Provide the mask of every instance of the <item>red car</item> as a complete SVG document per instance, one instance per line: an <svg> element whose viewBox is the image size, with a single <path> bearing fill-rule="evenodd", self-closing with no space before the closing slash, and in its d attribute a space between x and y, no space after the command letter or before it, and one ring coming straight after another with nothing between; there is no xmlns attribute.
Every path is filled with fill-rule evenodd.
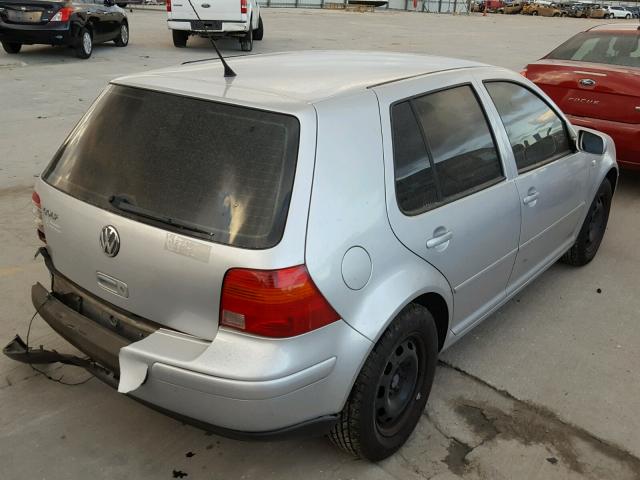
<svg viewBox="0 0 640 480"><path fill-rule="evenodd" d="M592 128L609 134L615 141L619 164L623 167L640 169L640 26L633 24L613 24L594 27L573 37L537 62L528 65L522 73L546 92L560 107L575 125Z"/></svg>

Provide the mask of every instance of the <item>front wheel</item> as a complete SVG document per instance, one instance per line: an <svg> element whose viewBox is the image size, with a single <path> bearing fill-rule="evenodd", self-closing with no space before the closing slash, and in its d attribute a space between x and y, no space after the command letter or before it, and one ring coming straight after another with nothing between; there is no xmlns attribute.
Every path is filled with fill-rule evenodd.
<svg viewBox="0 0 640 480"><path fill-rule="evenodd" d="M253 47L253 31L251 27L251 21L249 24L249 29L246 34L242 37L240 39L241 50L247 52L248 52L252 51Z"/></svg>
<svg viewBox="0 0 640 480"><path fill-rule="evenodd" d="M602 241L607 226L613 193L611 184L608 179L605 179L600 186L593 200L575 243L565 254L561 259L565 263L575 266L583 266L592 261L596 254Z"/></svg>
<svg viewBox="0 0 640 480"><path fill-rule="evenodd" d="M530 14L533 16L538 16L538 12L536 11L534 11Z"/></svg>
<svg viewBox="0 0 640 480"><path fill-rule="evenodd" d="M189 34L187 31L177 30L172 30L172 34L173 42L174 46L178 48L182 48L186 47Z"/></svg>
<svg viewBox="0 0 640 480"><path fill-rule="evenodd" d="M18 54L20 51L22 47L22 43L8 42L4 42L3 40L2 45L5 51L10 54Z"/></svg>
<svg viewBox="0 0 640 480"><path fill-rule="evenodd" d="M91 57L93 46L91 33L85 28L82 28L80 32L79 38L79 42L76 48L76 57L83 59L87 59Z"/></svg>
<svg viewBox="0 0 640 480"><path fill-rule="evenodd" d="M126 47L128 44L129 39L129 35L128 24L124 22L123 22L120 27L120 31L118 36L114 41L116 46L119 47Z"/></svg>
<svg viewBox="0 0 640 480"><path fill-rule="evenodd" d="M259 22L258 27L255 31L253 35L254 40L261 41L263 38L264 33L264 29L263 22L261 16L259 18Z"/></svg>
<svg viewBox="0 0 640 480"><path fill-rule="evenodd" d="M631 15L629 14L628 14L624 17L627 19L631 19Z"/></svg>
<svg viewBox="0 0 640 480"><path fill-rule="evenodd" d="M438 354L437 330L432 316L426 308L416 304L410 304L404 308L379 339L366 361L356 380L346 404L329 436L333 443L350 454L373 461L379 461L395 453L406 441L416 426L424 410L432 386Z"/></svg>

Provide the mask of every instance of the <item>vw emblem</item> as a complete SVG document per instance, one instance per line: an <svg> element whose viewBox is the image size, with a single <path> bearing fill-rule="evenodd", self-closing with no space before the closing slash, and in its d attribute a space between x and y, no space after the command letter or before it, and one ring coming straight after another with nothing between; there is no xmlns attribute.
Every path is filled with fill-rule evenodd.
<svg viewBox="0 0 640 480"><path fill-rule="evenodd" d="M109 257L114 257L118 254L120 246L120 240L119 235L115 227L110 225L104 227L101 231L99 239L100 243L100 246L105 254Z"/></svg>

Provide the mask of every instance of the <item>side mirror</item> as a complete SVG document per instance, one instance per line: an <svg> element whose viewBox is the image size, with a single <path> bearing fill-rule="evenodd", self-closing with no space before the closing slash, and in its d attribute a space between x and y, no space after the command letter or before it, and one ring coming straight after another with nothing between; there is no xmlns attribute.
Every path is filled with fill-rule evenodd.
<svg viewBox="0 0 640 480"><path fill-rule="evenodd" d="M606 150L606 145L605 141L603 137L589 131L581 130L579 136L578 143L580 150L581 150L587 153L598 155L603 155Z"/></svg>

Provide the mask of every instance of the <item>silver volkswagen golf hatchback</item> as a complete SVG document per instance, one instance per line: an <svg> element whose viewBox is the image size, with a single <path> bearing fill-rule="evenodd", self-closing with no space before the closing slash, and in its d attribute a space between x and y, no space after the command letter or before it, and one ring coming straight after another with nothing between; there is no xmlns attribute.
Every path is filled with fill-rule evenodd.
<svg viewBox="0 0 640 480"><path fill-rule="evenodd" d="M18 336L4 351L17 360L39 363L58 361L84 366L126 394L156 409L226 436L265 438L323 432L349 453L375 461L393 454L410 436L427 402L439 355L559 259L582 266L594 258L604 234L617 177L615 146L607 135L572 125L545 94L525 78L505 69L455 59L392 53L304 52L235 58L229 61L238 76L224 79L219 61L207 61L113 80L74 129L37 182L33 196L43 256L52 278L51 286L33 285L32 300L41 317L88 358L30 349Z"/></svg>

